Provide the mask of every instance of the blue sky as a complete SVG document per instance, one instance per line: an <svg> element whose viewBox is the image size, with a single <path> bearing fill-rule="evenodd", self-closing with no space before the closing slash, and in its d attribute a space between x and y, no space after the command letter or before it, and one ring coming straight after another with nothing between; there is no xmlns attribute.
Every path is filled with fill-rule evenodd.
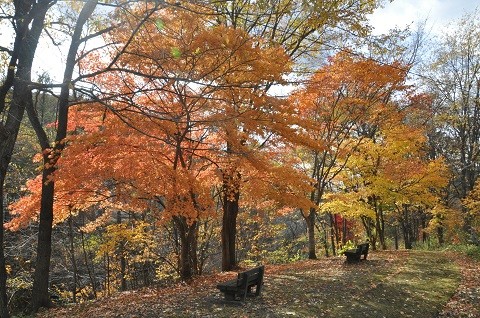
<svg viewBox="0 0 480 318"><path fill-rule="evenodd" d="M418 23L427 19L426 29L434 33L440 34L442 29L455 20L459 19L467 12L471 12L480 6L479 0L395 0L392 2L387 1L383 8L377 10L370 18L372 25L375 26L375 33L384 33L397 26L401 28Z"/></svg>

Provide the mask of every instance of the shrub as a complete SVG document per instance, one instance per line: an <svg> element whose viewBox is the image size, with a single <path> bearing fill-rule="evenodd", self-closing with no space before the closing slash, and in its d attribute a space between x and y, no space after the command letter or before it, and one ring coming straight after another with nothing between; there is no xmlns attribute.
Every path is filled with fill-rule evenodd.
<svg viewBox="0 0 480 318"><path fill-rule="evenodd" d="M345 251L353 249L357 248L356 247L356 245L350 240L348 240L345 245L344 245L338 250L338 254L341 255L343 255Z"/></svg>

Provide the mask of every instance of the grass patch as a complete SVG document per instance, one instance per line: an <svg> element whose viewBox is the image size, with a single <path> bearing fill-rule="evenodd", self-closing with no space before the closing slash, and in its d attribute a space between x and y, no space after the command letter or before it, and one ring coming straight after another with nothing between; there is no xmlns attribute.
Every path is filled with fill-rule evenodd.
<svg viewBox="0 0 480 318"><path fill-rule="evenodd" d="M330 271L320 270L314 275L296 272L295 276L303 276L302 284L286 286L283 290L288 291L284 296L284 307L271 309L277 316L282 317L287 315L305 317L436 317L443 306L453 294L460 281L459 269L453 260L444 253L420 251L400 251L397 256L393 253L378 252L369 261L358 264L341 266ZM271 286L273 294L281 293L280 283Z"/></svg>
<svg viewBox="0 0 480 318"><path fill-rule="evenodd" d="M465 244L463 245L452 245L447 247L446 250L449 251L459 252L464 254L478 261L480 261L480 246L472 244Z"/></svg>
<svg viewBox="0 0 480 318"><path fill-rule="evenodd" d="M344 257L332 258L315 261L302 261L286 265L267 265L264 289L261 297L249 299L244 303L224 302L223 297L215 287L216 283L230 278L223 274L205 278L199 285L160 289L156 291L121 294L115 299L106 299L91 304L79 311L77 306L47 312L48 317L65 317L76 318L97 316L106 317L272 317L390 317L436 317L453 294L461 281L460 269L456 264L452 253L428 251L382 251L369 254L369 260L354 264L344 264Z"/></svg>

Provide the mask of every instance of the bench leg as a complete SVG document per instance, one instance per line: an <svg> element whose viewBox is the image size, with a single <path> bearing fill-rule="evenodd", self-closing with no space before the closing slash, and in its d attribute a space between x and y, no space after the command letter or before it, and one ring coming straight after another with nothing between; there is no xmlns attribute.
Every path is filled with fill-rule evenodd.
<svg viewBox="0 0 480 318"><path fill-rule="evenodd" d="M240 294L240 299L241 301L245 301L247 296L248 288L244 290L245 291Z"/></svg>
<svg viewBox="0 0 480 318"><path fill-rule="evenodd" d="M228 301L234 301L235 299L235 293L224 293L225 297L225 300Z"/></svg>

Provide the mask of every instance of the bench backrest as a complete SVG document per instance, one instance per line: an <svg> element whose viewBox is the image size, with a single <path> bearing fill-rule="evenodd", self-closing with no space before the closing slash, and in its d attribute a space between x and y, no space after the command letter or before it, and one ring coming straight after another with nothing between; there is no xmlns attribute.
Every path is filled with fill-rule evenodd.
<svg viewBox="0 0 480 318"><path fill-rule="evenodd" d="M357 249L358 249L360 254L368 254L369 247L369 243L364 243L357 245Z"/></svg>
<svg viewBox="0 0 480 318"><path fill-rule="evenodd" d="M247 286L255 284L256 285L261 285L263 281L264 271L264 265L248 270L244 272L238 273L237 282L237 286L239 287L246 288Z"/></svg>

